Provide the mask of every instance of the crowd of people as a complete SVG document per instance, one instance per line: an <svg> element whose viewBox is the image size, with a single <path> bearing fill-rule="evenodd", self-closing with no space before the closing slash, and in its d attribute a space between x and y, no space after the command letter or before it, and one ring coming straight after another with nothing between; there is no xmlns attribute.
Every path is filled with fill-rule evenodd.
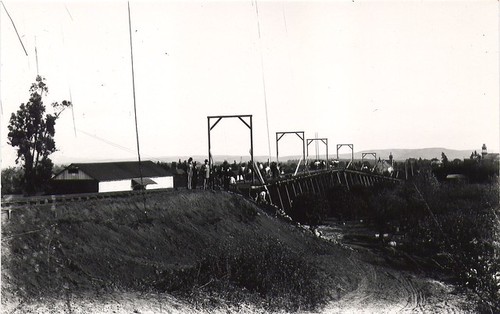
<svg viewBox="0 0 500 314"><path fill-rule="evenodd" d="M220 164L210 164L207 158L201 165L190 157L187 161L177 163L175 168L182 169L186 173L186 185L187 189L222 189L229 190L231 186L239 182L250 182L254 179L259 181L259 176L264 180L275 179L284 173L280 173L279 165L275 163L257 163L253 167L251 162L243 163L236 163L236 160L231 164L226 161Z"/></svg>
<svg viewBox="0 0 500 314"><path fill-rule="evenodd" d="M237 183L251 182L252 180L268 182L281 178L293 175L297 169L297 161L289 161L283 164L272 162L257 162L252 165L251 161L238 163L234 160L232 164L226 161L219 163L210 163L208 159L201 162L194 161L191 157L186 160L172 163L172 167L166 166L168 168L174 168L182 171L182 178L178 186L185 186L189 189L221 189L228 190ZM312 160L308 162L307 171L315 171L327 169L327 162L324 160ZM328 163L331 168L335 168L339 167L339 162L334 160Z"/></svg>

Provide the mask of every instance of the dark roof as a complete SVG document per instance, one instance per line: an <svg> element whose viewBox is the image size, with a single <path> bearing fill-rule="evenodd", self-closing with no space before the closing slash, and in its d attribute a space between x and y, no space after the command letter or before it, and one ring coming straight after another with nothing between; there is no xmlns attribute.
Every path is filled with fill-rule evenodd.
<svg viewBox="0 0 500 314"><path fill-rule="evenodd" d="M171 172L175 175L183 175L187 173L182 169L176 168L175 168L170 170L172 171Z"/></svg>
<svg viewBox="0 0 500 314"><path fill-rule="evenodd" d="M483 159L488 160L494 160L499 159L499 154L497 153L489 153L485 155L484 155Z"/></svg>
<svg viewBox="0 0 500 314"><path fill-rule="evenodd" d="M77 168L98 181L108 181L128 179L132 179L140 177L139 163L136 161L131 161L129 162L115 162L93 163L74 163L67 167L70 168ZM173 176L170 172L151 161L142 161L141 164L142 177L158 177Z"/></svg>
<svg viewBox="0 0 500 314"><path fill-rule="evenodd" d="M147 178L142 178L142 183L143 185L154 184L158 184L153 180L152 179L145 177ZM136 184L141 184L141 178L136 178L132 179L132 181Z"/></svg>

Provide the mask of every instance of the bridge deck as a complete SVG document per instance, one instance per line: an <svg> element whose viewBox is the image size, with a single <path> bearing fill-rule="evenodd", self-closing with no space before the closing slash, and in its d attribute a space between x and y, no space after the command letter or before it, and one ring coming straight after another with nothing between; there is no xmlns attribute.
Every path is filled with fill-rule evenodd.
<svg viewBox="0 0 500 314"><path fill-rule="evenodd" d="M306 193L310 193L320 195L325 195L329 189L338 186L343 186L349 190L352 186L363 186L368 187L382 182L395 183L401 182L401 180L394 178L366 172L344 169L335 169L331 170L323 170L303 173L299 175L295 176L267 180L265 184L261 184L239 183L234 187L237 192L251 196L256 198L257 192L266 191L268 199L266 201L284 210L290 209L295 198L299 195Z"/></svg>

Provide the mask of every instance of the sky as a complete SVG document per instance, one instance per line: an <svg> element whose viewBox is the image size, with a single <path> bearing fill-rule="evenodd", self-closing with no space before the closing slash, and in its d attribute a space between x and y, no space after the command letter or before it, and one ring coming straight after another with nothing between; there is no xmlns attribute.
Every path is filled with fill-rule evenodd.
<svg viewBox="0 0 500 314"><path fill-rule="evenodd" d="M207 115L253 115L254 154L276 158L276 132L304 131L307 138L328 138L330 155L335 152L335 144L351 143L356 151L375 149L439 147L480 150L484 142L490 151L499 152L500 139L499 86L499 1L338 1L130 1L135 90L141 159L155 159L167 156L208 155ZM29 99L29 87L38 74L45 77L50 92L43 98L49 112L52 101L72 100L73 108L64 112L57 121L55 139L58 151L51 155L54 163L97 161L119 159L137 160L130 38L127 1L4 1L5 7L0 7L0 79L2 168L15 165L15 150L7 143L9 116ZM241 156L243 160L249 160L250 130L237 119L223 119L211 132L212 154ZM295 135L286 135L279 142L279 156L301 155L303 145ZM21 44L7 12L14 22L21 40ZM321 143L318 149L322 155L326 149ZM340 153L350 153L348 147Z"/></svg>

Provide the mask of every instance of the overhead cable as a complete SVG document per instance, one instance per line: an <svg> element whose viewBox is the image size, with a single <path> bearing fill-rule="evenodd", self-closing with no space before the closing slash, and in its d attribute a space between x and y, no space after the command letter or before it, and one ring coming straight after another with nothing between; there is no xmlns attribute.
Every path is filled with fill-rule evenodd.
<svg viewBox="0 0 500 314"><path fill-rule="evenodd" d="M26 55L27 57L28 55L28 54L23 43L15 25L15 24L6 7L3 1L0 1L1 2L3 7L13 26L19 41L20 42L23 49Z"/></svg>
<svg viewBox="0 0 500 314"><path fill-rule="evenodd" d="M132 83L133 93L134 115L135 119L136 139L137 148L138 162L140 178L141 186L144 187L140 152L139 135L137 117L136 95L135 90L134 66L132 33L131 22L130 3L128 2L128 8L129 30L130 45L131 65ZM141 187L143 197L144 210L146 214L146 198L144 190Z"/></svg>
<svg viewBox="0 0 500 314"><path fill-rule="evenodd" d="M258 32L260 48L260 52L261 66L262 76L263 88L264 96L265 112L266 120L267 134L268 144L269 162L271 159L271 153L270 134L269 127L268 110L267 99L266 86L265 79L264 66L262 48L262 43L260 27L259 14L257 1L255 1L255 4L257 19Z"/></svg>

